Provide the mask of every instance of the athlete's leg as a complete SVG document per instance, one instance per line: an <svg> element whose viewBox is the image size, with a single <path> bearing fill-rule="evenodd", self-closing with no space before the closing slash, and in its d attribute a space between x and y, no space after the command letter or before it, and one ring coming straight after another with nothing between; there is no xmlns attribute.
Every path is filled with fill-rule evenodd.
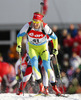
<svg viewBox="0 0 81 100"><path fill-rule="evenodd" d="M46 78L46 85L44 86L48 86L48 78L49 78L51 82L55 82L55 78L52 68L50 66L50 54L49 53L47 43L44 47L44 52L41 53L41 56L43 64L45 70L45 74L44 75Z"/></svg>
<svg viewBox="0 0 81 100"><path fill-rule="evenodd" d="M55 82L55 76L53 71L51 67L50 66L50 58L49 53L47 47L45 51L46 52L43 52L41 56L43 63L44 68L46 72L45 71L46 78L48 74L48 77L45 83L46 83L46 86L48 86L48 78L49 78L53 89L56 93L56 95L60 95L61 93L58 89ZM48 94L47 91L47 87L46 90L46 94ZM45 84L44 85L45 87Z"/></svg>
<svg viewBox="0 0 81 100"><path fill-rule="evenodd" d="M39 46L31 46L33 47L29 46L29 54L32 67L33 73L37 82L38 82L40 90L39 91L39 92L43 92L44 91L44 87L42 83L41 76L41 74L38 67L38 57L39 55L37 47Z"/></svg>
<svg viewBox="0 0 81 100"><path fill-rule="evenodd" d="M23 88L22 86L22 82L20 82L20 85L19 90L17 94L18 95L22 94L22 91L25 87L32 74L32 67L31 66L27 67L27 68L25 72L25 74L23 78Z"/></svg>

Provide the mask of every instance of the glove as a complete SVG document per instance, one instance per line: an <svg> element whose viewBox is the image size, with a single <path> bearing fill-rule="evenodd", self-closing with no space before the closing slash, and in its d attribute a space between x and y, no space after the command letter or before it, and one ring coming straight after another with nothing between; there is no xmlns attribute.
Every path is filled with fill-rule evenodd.
<svg viewBox="0 0 81 100"><path fill-rule="evenodd" d="M19 44L16 48L16 51L19 53L21 53L21 46Z"/></svg>
<svg viewBox="0 0 81 100"><path fill-rule="evenodd" d="M16 79L17 81L21 81L22 80L20 76L18 75L16 75Z"/></svg>
<svg viewBox="0 0 81 100"><path fill-rule="evenodd" d="M58 50L54 49L53 48L53 53L54 55L58 55Z"/></svg>
<svg viewBox="0 0 81 100"><path fill-rule="evenodd" d="M19 76L17 74L16 76L16 80L18 81L19 80Z"/></svg>

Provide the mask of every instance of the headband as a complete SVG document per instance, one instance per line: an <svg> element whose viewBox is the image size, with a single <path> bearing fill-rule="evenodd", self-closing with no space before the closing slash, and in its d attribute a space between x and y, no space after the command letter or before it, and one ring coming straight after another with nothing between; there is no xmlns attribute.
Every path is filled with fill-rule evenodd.
<svg viewBox="0 0 81 100"><path fill-rule="evenodd" d="M42 20L43 17L44 16L38 13L34 13L33 18L33 19Z"/></svg>

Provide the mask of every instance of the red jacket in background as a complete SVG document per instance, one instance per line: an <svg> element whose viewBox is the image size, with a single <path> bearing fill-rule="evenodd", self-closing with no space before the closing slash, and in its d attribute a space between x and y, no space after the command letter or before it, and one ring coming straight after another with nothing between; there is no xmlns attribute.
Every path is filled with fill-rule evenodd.
<svg viewBox="0 0 81 100"><path fill-rule="evenodd" d="M77 35L74 39L74 42L76 42L80 44L81 46L81 35Z"/></svg>
<svg viewBox="0 0 81 100"><path fill-rule="evenodd" d="M64 39L63 44L65 47L72 47L74 42L74 39L72 38L68 39Z"/></svg>
<svg viewBox="0 0 81 100"><path fill-rule="evenodd" d="M0 75L3 79L3 76L9 74L11 72L11 68L9 64L5 62L0 62Z"/></svg>

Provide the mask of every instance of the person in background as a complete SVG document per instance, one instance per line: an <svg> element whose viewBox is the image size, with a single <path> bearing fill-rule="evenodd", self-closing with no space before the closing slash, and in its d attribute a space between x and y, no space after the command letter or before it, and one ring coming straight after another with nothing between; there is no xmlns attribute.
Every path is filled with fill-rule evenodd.
<svg viewBox="0 0 81 100"><path fill-rule="evenodd" d="M73 39L77 34L77 28L76 30L74 24L70 24L68 31L68 32L72 37Z"/></svg>
<svg viewBox="0 0 81 100"><path fill-rule="evenodd" d="M72 48L72 52L76 52L79 57L81 57L81 45L80 45L76 42L75 41Z"/></svg>
<svg viewBox="0 0 81 100"><path fill-rule="evenodd" d="M18 95L22 94L22 92L19 92L25 88L27 83L31 77L32 75L33 82L34 80L35 82L34 77L32 73L32 69L29 58L27 54L28 53L23 53L22 57L21 58L21 64L22 65L20 66L20 60L19 58L15 64L16 78L17 82L18 80L20 85L19 86L19 91L17 92L17 96ZM22 82L21 76L22 78L21 73L21 72L22 71L23 74L23 86L22 88L22 83L21 80ZM22 70L21 69L21 67L22 66Z"/></svg>
<svg viewBox="0 0 81 100"><path fill-rule="evenodd" d="M53 25L52 30L56 35L58 38L58 43L62 42L61 41L62 35L61 34L61 30L59 30L57 25Z"/></svg>
<svg viewBox="0 0 81 100"><path fill-rule="evenodd" d="M72 48L74 41L74 40L71 36L70 34L67 34L66 38L63 40L63 44L64 48L63 47L64 52L69 54L70 57L72 53Z"/></svg>
<svg viewBox="0 0 81 100"><path fill-rule="evenodd" d="M59 86L59 90L60 90L62 94L64 91L65 94L69 85L69 82L68 77L67 77L65 72L63 71L61 71L62 83L61 85L61 82L59 78L58 82ZM64 90L63 92L62 85L63 83L63 86Z"/></svg>
<svg viewBox="0 0 81 100"><path fill-rule="evenodd" d="M77 42L80 46L81 44L81 29L78 29L77 34L74 39L74 42Z"/></svg>
<svg viewBox="0 0 81 100"><path fill-rule="evenodd" d="M4 90L2 91L5 91L7 93L15 93L17 89L16 87L17 83L17 80L15 79L16 75L14 66L10 64L9 65L10 70L11 69L10 73L7 74L3 76L3 80L5 80L1 83L5 84L3 82L7 83L4 85L7 87L4 88L3 86Z"/></svg>
<svg viewBox="0 0 81 100"><path fill-rule="evenodd" d="M76 54L78 53L74 52L73 51L72 56L70 59L70 66L72 66L74 71L77 69L75 68L78 68L81 63L81 58Z"/></svg>
<svg viewBox="0 0 81 100"><path fill-rule="evenodd" d="M16 85L17 82L15 78L15 73L14 66L13 65L3 61L3 58L1 54L0 55L0 83L4 89L4 85L2 84L3 80L4 79L6 83L6 87L10 87L8 88L13 90L12 91L14 90L12 89L14 85ZM5 92L6 92L6 91L5 90Z"/></svg>
<svg viewBox="0 0 81 100"><path fill-rule="evenodd" d="M62 30L60 41L59 43L63 49L63 46L64 48L63 43L64 39L67 37L68 31L65 29Z"/></svg>
<svg viewBox="0 0 81 100"><path fill-rule="evenodd" d="M8 62L14 65L16 64L14 63L18 60L19 56L18 58L18 53L16 52L16 48L17 44L15 43L11 46L10 47L8 51Z"/></svg>

